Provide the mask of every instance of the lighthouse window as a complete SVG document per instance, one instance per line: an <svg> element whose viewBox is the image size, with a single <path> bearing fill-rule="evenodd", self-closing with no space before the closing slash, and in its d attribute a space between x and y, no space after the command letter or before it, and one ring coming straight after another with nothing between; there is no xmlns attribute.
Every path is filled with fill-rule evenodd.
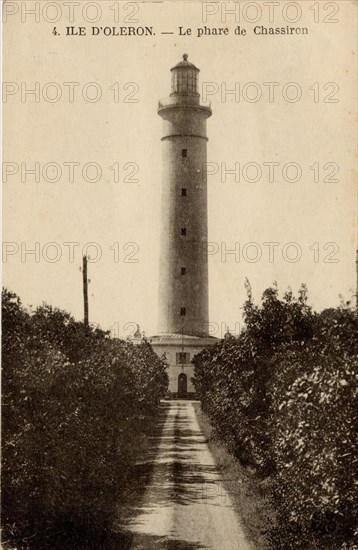
<svg viewBox="0 0 358 550"><path fill-rule="evenodd" d="M188 88L190 92L196 92L197 87L196 83L197 77L196 71L189 71L188 74Z"/></svg>
<svg viewBox="0 0 358 550"><path fill-rule="evenodd" d="M186 188L182 188L181 191L181 196L186 197L187 195L187 190Z"/></svg>
<svg viewBox="0 0 358 550"><path fill-rule="evenodd" d="M186 314L186 308L184 307L182 307L180 311L180 315L183 316L187 315Z"/></svg>
<svg viewBox="0 0 358 550"><path fill-rule="evenodd" d="M187 72L185 71L180 71L178 81L179 79L179 91L182 92L186 92L188 89L188 83Z"/></svg>
<svg viewBox="0 0 358 550"><path fill-rule="evenodd" d="M186 236L187 232L186 234L186 228L181 228L181 236Z"/></svg>
<svg viewBox="0 0 358 550"><path fill-rule="evenodd" d="M177 352L176 355L176 364L188 364L190 361L190 354L186 352Z"/></svg>
<svg viewBox="0 0 358 550"><path fill-rule="evenodd" d="M187 158L187 149L182 149L182 158Z"/></svg>
<svg viewBox="0 0 358 550"><path fill-rule="evenodd" d="M181 267L181 275L185 275L186 273L186 267Z"/></svg>

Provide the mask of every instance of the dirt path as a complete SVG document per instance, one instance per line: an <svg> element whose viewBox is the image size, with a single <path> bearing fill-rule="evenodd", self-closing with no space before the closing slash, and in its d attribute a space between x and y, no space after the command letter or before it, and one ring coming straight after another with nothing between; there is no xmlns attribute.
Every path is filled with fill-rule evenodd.
<svg viewBox="0 0 358 550"><path fill-rule="evenodd" d="M152 457L153 471L150 482L140 503L127 510L126 530L130 532L132 541L131 548L137 550L157 549L162 550L192 550L196 549L219 550L255 550L246 538L239 520L233 508L230 497L222 485L220 476L197 421L193 405L190 401L172 401L166 404L168 411L156 454Z"/></svg>

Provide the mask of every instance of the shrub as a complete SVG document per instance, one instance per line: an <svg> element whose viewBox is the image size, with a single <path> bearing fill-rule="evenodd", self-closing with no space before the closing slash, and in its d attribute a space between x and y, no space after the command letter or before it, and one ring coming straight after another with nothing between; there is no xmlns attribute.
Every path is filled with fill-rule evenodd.
<svg viewBox="0 0 358 550"><path fill-rule="evenodd" d="M12 293L3 291L3 413L2 510L5 539L17 544L26 539L35 548L68 547L67 539L77 542L95 541L106 530L121 493L128 488L136 456L135 447L142 432L148 429L148 424L157 411L159 400L166 393L167 381L165 366L147 343L135 347L129 342L108 339L105 332L91 329L75 321L69 314L46 306L41 307L32 315L25 311L19 299Z"/></svg>
<svg viewBox="0 0 358 550"><path fill-rule="evenodd" d="M352 548L357 544L358 496L355 471L358 442L354 427L357 423L357 362L358 315L347 307L326 310L319 314L313 313L307 303L307 290L303 285L296 300L290 290L279 300L277 285L264 291L261 308L253 303L250 286L247 282L248 299L244 305L246 328L238 338L229 338L196 356L194 382L204 410L209 415L217 435L243 464L253 467L258 476L268 476L273 505L277 511L278 526L270 531L270 537L276 550L317 548L324 549Z"/></svg>
<svg viewBox="0 0 358 550"><path fill-rule="evenodd" d="M274 414L276 428L272 435L273 452L277 470L272 482L272 494L280 525L295 531L300 536L293 548L306 548L309 540L312 548L339 548L338 544L353 538L358 519L357 496L354 462L357 450L357 441L354 429L358 419L356 406L358 376L356 370L358 356L349 358L325 356L310 349L290 357L289 368L285 358L278 362L278 368L282 366L281 378L285 378L287 369L302 373L275 393ZM290 538L285 536L285 528L275 539L275 548L286 549Z"/></svg>

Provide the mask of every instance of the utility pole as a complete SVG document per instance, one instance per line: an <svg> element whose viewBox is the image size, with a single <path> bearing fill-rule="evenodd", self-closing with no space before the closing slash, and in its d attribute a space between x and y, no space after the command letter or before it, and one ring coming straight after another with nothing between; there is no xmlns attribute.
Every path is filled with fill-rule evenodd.
<svg viewBox="0 0 358 550"><path fill-rule="evenodd" d="M83 267L82 271L83 275L83 286L84 308L84 322L85 326L89 326L89 318L88 297L88 289L87 268L87 256L83 255Z"/></svg>
<svg viewBox="0 0 358 550"><path fill-rule="evenodd" d="M358 312L358 249L357 247L356 256L356 309Z"/></svg>

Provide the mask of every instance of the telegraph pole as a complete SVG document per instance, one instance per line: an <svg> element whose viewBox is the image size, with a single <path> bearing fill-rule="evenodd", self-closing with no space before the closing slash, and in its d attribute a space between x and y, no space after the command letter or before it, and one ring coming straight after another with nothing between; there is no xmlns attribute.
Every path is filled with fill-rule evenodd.
<svg viewBox="0 0 358 550"><path fill-rule="evenodd" d="M356 256L356 309L358 312L358 249L357 247Z"/></svg>
<svg viewBox="0 0 358 550"><path fill-rule="evenodd" d="M84 309L84 322L85 326L89 326L89 317L88 296L88 289L87 268L87 256L83 256L83 267L82 271L83 275L83 287Z"/></svg>

